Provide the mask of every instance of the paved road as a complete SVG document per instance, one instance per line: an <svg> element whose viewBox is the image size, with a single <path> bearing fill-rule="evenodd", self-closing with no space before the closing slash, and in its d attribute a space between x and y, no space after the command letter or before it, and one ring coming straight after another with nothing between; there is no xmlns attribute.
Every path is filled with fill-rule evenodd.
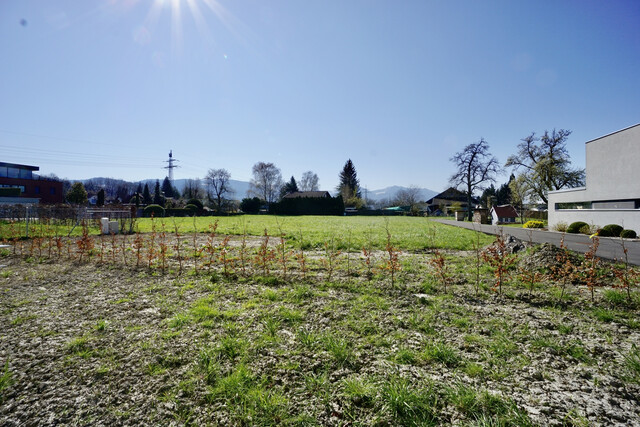
<svg viewBox="0 0 640 427"><path fill-rule="evenodd" d="M559 246L563 234L559 232L490 225L483 225L467 222L438 219L434 220L446 224L469 229L474 229L483 233L496 235L502 232L505 235L511 235L523 241L531 241L535 243L550 243ZM613 238L601 237L599 246L596 254L598 257L614 260L623 258L622 240L619 238ZM566 233L564 238L566 246L571 250L582 253L588 252L591 242L589 236L578 234L570 234ZM636 239L624 239L624 244L628 251L628 257L629 263L636 265L640 265L640 240Z"/></svg>

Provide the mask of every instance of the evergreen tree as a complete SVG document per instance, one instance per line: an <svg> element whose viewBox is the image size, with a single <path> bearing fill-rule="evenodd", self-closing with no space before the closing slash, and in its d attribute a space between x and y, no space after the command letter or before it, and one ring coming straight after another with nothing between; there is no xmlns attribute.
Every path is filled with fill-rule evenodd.
<svg viewBox="0 0 640 427"><path fill-rule="evenodd" d="M97 194L97 200L96 205L99 206L104 206L105 202L105 191L104 189L100 189Z"/></svg>
<svg viewBox="0 0 640 427"><path fill-rule="evenodd" d="M481 196L480 200L481 204L482 204L488 208L496 204L497 194L497 192L493 184L492 184L484 190Z"/></svg>
<svg viewBox="0 0 640 427"><path fill-rule="evenodd" d="M173 191L173 187L168 177L165 177L162 184L161 189L162 192L166 198L172 198L174 194Z"/></svg>
<svg viewBox="0 0 640 427"><path fill-rule="evenodd" d="M351 198L360 198L361 194L359 188L359 182L355 168L351 159L348 159L339 175L339 184L337 189L343 197L345 201Z"/></svg>
<svg viewBox="0 0 640 427"><path fill-rule="evenodd" d="M154 191L153 203L162 206L164 205L164 197L163 197L161 192L159 180L156 180Z"/></svg>
<svg viewBox="0 0 640 427"><path fill-rule="evenodd" d="M75 182L72 186L68 192L67 191L66 197L68 202L73 204L84 205L88 202L88 196L84 186L81 182Z"/></svg>
<svg viewBox="0 0 640 427"><path fill-rule="evenodd" d="M299 190L295 178L292 176L289 182L288 182L281 188L280 195L281 198L288 194L296 192L300 191Z"/></svg>
<svg viewBox="0 0 640 427"><path fill-rule="evenodd" d="M504 205L512 203L512 199L510 183L515 179L515 175L511 174L509 181L505 183L500 186L496 193L497 205Z"/></svg>
<svg viewBox="0 0 640 427"><path fill-rule="evenodd" d="M143 194L143 204L148 205L152 203L153 201L152 197L150 193L149 187L147 183L145 183Z"/></svg>

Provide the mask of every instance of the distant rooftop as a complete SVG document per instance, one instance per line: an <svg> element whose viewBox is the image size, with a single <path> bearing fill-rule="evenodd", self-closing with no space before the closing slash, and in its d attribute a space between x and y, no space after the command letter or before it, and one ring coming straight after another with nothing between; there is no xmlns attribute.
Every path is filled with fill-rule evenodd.
<svg viewBox="0 0 640 427"><path fill-rule="evenodd" d="M38 171L40 167L36 166L26 165L3 162L0 162L0 167L6 167L20 169L24 169L34 171Z"/></svg>

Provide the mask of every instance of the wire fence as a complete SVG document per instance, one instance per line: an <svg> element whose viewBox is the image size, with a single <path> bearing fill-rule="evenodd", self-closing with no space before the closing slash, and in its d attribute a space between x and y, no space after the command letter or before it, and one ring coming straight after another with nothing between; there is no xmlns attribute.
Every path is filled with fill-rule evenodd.
<svg viewBox="0 0 640 427"><path fill-rule="evenodd" d="M111 221L119 221L119 233L132 233L137 215L135 207L124 206L104 208L92 208L69 205L0 205L0 221L9 222L24 223L24 227L19 227L24 237L29 237L30 230L32 231L43 227L60 226L69 228L69 235L78 226L82 224L99 227L101 218L107 218Z"/></svg>

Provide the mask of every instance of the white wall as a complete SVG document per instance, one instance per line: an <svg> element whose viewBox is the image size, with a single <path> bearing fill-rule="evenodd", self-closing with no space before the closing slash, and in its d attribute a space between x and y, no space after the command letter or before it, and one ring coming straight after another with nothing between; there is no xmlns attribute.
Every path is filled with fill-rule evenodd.
<svg viewBox="0 0 640 427"><path fill-rule="evenodd" d="M586 186L590 199L594 201L601 200L631 199L640 198L640 124L632 127L586 143Z"/></svg>
<svg viewBox="0 0 640 427"><path fill-rule="evenodd" d="M556 203L606 201L611 200L640 199L640 124L591 141L586 143L586 187L582 188L556 191L548 193L548 220L550 229L560 222L570 223L580 221L600 226L608 224L618 224L628 229L632 229L640 234L640 209L579 209L555 210Z"/></svg>

